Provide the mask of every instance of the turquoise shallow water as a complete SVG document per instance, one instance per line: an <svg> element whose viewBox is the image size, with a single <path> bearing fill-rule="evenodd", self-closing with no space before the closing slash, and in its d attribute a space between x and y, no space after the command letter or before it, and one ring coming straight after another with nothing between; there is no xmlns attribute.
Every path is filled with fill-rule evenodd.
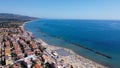
<svg viewBox="0 0 120 68"><path fill-rule="evenodd" d="M78 54L102 64L113 68L120 68L120 21L101 20L64 20L46 19L42 19L40 20L34 21L26 24L25 27L27 30L32 32L36 38L40 38L44 40L46 42L52 45L57 46L65 47L71 49L77 53ZM107 58L104 56L94 53L97 52L99 52L106 55L112 57L112 59L108 58ZM85 48L83 48L86 47L91 49L95 52L93 52ZM72 44L72 42L79 44L81 44L79 45L81 46L77 45ZM84 47L81 47L82 44Z"/></svg>

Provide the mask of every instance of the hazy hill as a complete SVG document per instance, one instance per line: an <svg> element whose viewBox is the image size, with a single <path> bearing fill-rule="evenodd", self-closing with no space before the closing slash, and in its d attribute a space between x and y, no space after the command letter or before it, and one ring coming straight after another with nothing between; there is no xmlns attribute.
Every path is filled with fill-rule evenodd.
<svg viewBox="0 0 120 68"><path fill-rule="evenodd" d="M38 19L39 18L26 16L16 14L4 13L0 13L0 21L26 21Z"/></svg>

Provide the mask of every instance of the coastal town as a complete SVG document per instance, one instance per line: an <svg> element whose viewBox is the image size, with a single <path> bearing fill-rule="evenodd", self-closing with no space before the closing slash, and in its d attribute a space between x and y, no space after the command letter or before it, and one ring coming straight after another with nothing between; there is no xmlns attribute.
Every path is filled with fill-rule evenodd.
<svg viewBox="0 0 120 68"><path fill-rule="evenodd" d="M60 47L56 47L48 44L43 41L42 39L38 39L34 38L33 34L30 32L24 29L24 25L27 23L21 22L18 23L14 22L0 22L0 68L108 68L104 66L95 62L78 55L72 51L72 50Z"/></svg>
<svg viewBox="0 0 120 68"><path fill-rule="evenodd" d="M68 67L73 68L72 65L70 67L69 65L67 66L64 65L63 60L59 61L59 63L57 63L57 60L56 60L58 56L53 53L52 53L54 56L51 56L50 53L45 50L46 48L42 46L40 42L35 40L31 33L28 32L24 30L22 26L14 25L18 27L14 27L13 25L9 24L10 27L8 29L8 24L4 23L6 24L1 23L3 24L0 24L0 25L4 25L5 26L2 28L0 28L0 67L3 68L59 68L63 67L66 68ZM52 59L50 58L52 57Z"/></svg>

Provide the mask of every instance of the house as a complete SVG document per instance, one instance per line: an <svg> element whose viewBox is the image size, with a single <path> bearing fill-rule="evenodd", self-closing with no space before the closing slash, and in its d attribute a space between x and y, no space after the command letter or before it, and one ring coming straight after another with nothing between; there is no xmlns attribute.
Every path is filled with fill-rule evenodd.
<svg viewBox="0 0 120 68"><path fill-rule="evenodd" d="M42 57L45 61L46 64L50 59L46 54L45 54L43 54Z"/></svg>
<svg viewBox="0 0 120 68"><path fill-rule="evenodd" d="M9 65L5 65L4 68L9 68Z"/></svg>
<svg viewBox="0 0 120 68"><path fill-rule="evenodd" d="M28 46L27 46L24 48L25 52L26 53L31 51L31 48Z"/></svg>
<svg viewBox="0 0 120 68"><path fill-rule="evenodd" d="M35 68L43 68L43 66L41 66L41 65L37 63L36 65L35 63Z"/></svg>
<svg viewBox="0 0 120 68"><path fill-rule="evenodd" d="M20 64L14 64L13 63L12 68L20 68Z"/></svg>
<svg viewBox="0 0 120 68"><path fill-rule="evenodd" d="M33 55L35 53L33 52L27 52L27 55Z"/></svg>
<svg viewBox="0 0 120 68"><path fill-rule="evenodd" d="M10 44L10 42L8 41L5 42L5 47L8 47Z"/></svg>
<svg viewBox="0 0 120 68"><path fill-rule="evenodd" d="M8 48L5 48L5 55L9 56L10 55L11 55L10 47L6 47Z"/></svg>

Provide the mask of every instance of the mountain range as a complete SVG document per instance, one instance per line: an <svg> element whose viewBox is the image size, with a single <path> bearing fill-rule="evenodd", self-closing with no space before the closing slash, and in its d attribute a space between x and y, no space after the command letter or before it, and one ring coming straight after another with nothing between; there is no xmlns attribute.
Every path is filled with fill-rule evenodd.
<svg viewBox="0 0 120 68"><path fill-rule="evenodd" d="M38 19L40 18L27 16L17 14L7 13L0 13L0 21L14 21L12 20L17 21L28 21Z"/></svg>

